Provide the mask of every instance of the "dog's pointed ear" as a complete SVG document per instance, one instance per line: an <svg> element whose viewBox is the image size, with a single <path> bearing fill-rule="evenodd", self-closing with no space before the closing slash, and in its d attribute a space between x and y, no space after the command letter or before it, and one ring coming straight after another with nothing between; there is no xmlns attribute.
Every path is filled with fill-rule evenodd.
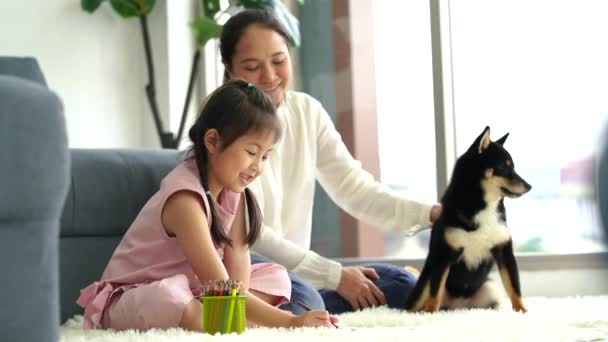
<svg viewBox="0 0 608 342"><path fill-rule="evenodd" d="M490 127L486 126L482 133L478 136L472 145L470 146L469 151L476 154L480 154L484 151L489 147L491 142L490 137Z"/></svg>
<svg viewBox="0 0 608 342"><path fill-rule="evenodd" d="M496 141L495 142L500 145L502 146L508 137L509 135L509 133L506 133L505 135Z"/></svg>

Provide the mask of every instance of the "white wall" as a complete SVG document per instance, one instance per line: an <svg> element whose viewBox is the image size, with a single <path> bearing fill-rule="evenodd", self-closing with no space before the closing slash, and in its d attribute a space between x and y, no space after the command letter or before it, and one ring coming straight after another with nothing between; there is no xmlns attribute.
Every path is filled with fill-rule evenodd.
<svg viewBox="0 0 608 342"><path fill-rule="evenodd" d="M64 104L70 147L101 148L126 147L159 148L160 144L146 97L144 87L148 80L140 23L137 18L125 19L119 17L106 2L92 15L81 10L79 0L56 0L50 1L22 0L22 1L0 1L0 20L3 31L0 46L0 55L25 56L37 57L50 87L60 96ZM170 26L189 25L187 20L179 18L171 23L167 18L167 0L159 0L148 19L154 57L158 103L166 128L170 125L168 117L181 115L181 103L177 113L169 113L169 96L170 82L183 82L171 77L169 71L174 75L189 72L190 64L178 59L175 55L186 56L190 61L193 49L182 43L178 45L186 50L180 55L179 50L172 52L173 64L169 65ZM185 1L191 5L195 1ZM176 129L171 122L171 130Z"/></svg>
<svg viewBox="0 0 608 342"><path fill-rule="evenodd" d="M194 20L200 1L171 1L171 6L167 5L166 11L167 15L167 35L169 38L167 43L168 61L168 72L170 88L168 90L168 104L171 114L170 123L169 121L171 131L177 136L188 86L193 57L196 47L194 36L190 27L190 23ZM199 73L197 83L194 88L189 108L188 117L185 123L181 147L185 147L189 144L188 135L188 129L193 123L196 116L196 112L202 99L201 90L203 89L198 85L203 83L204 75L202 61L202 57L199 61L198 71Z"/></svg>

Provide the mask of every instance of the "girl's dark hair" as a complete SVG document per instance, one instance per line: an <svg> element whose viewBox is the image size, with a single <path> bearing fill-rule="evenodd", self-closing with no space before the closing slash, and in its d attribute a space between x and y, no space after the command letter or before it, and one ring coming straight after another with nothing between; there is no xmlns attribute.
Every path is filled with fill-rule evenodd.
<svg viewBox="0 0 608 342"><path fill-rule="evenodd" d="M288 33L278 19L273 15L271 11L264 9L248 9L240 12L231 17L223 26L220 41L220 50L223 66L224 64L224 83L229 80L228 70L232 67L232 60L235 54L236 47L241 37L248 27L252 25L258 25L273 30L283 37L287 46L291 46Z"/></svg>
<svg viewBox="0 0 608 342"><path fill-rule="evenodd" d="M198 167L201 184L205 190L209 191L207 173L209 160L207 150L204 144L204 136L209 129L217 129L221 140L221 148L225 149L241 136L261 130L269 129L275 132L275 143L280 138L282 131L281 126L271 99L260 90L249 83L238 80L234 80L224 84L207 97L196 121L189 131L189 137L192 142L190 149L193 153ZM247 245L252 245L261 233L262 217L261 211L253 194L246 187L245 194L249 220L249 231L246 238ZM219 244L223 242L231 245L231 241L217 217L213 199L207 191L207 196L210 206L211 226L211 236L215 243Z"/></svg>

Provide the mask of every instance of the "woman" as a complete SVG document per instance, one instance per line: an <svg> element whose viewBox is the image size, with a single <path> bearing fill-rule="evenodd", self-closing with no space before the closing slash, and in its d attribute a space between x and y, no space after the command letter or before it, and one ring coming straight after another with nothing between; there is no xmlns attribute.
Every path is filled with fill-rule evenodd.
<svg viewBox="0 0 608 342"><path fill-rule="evenodd" d="M292 289L292 301L282 307L297 314L303 311L298 301L317 309L325 308L332 313L340 313L388 303L389 307L401 307L417 278L413 273L392 265L371 265L367 267L343 267L338 263L323 257L310 250L312 214L315 184L317 180L337 204L354 217L379 227L405 230L416 225L428 225L440 214L440 205L432 206L401 198L390 193L368 173L361 168L361 164L351 156L327 113L318 101L306 94L287 90L292 78L292 66L288 49L288 35L280 23L268 10L246 10L230 18L224 26L220 42L220 49L225 71L224 80L243 79L252 83L271 97L283 126L285 135L277 145L269 160L266 173L250 186L259 200L264 216L264 226L261 238L253 247L253 251L263 257L252 257L252 262L275 261L291 271Z"/></svg>

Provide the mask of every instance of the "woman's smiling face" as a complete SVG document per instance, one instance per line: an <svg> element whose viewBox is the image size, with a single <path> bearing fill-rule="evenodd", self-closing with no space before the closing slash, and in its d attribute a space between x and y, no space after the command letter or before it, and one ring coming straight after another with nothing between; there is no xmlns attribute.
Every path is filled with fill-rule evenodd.
<svg viewBox="0 0 608 342"><path fill-rule="evenodd" d="M292 67L289 53L286 41L280 34L269 28L259 25L253 24L245 30L237 43L229 74L232 79L243 79L259 88L271 98L275 106L278 107L284 98L286 90L292 78Z"/></svg>

